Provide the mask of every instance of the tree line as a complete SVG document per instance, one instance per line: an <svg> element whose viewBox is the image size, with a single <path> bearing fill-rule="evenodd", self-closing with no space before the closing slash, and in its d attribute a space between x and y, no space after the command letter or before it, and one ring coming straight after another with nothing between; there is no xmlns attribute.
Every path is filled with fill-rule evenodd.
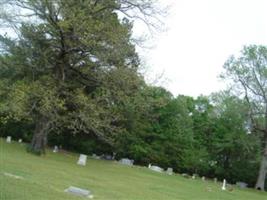
<svg viewBox="0 0 267 200"><path fill-rule="evenodd" d="M232 182L244 181L264 191L267 163L267 113L267 102L266 98L267 76L266 70L267 52L265 46L249 46L244 48L240 57L231 57L225 64L223 78L232 80L234 84L230 90L196 98L180 95L175 97L164 88L147 85L140 71L140 63L132 36L133 19L140 19L149 25L153 25L149 20L157 13L153 1L125 0L10 0L2 3L4 9L0 13L1 25L13 29L15 36L4 34L0 36L0 124L1 134L22 138L30 142L29 151L39 154L44 153L46 145L62 145L63 148L79 152L100 154L116 152L117 158L128 157L135 160L135 163L145 165L152 163L165 168L173 167L176 172L196 173L210 177L226 178Z"/></svg>

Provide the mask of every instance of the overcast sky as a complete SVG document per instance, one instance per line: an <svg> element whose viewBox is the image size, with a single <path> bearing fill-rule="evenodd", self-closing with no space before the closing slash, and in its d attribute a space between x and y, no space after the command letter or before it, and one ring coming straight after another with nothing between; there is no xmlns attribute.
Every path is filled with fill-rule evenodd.
<svg viewBox="0 0 267 200"><path fill-rule="evenodd" d="M175 95L180 94L188 95L196 97L201 94L207 95L224 87L224 83L217 78L222 70L222 66L230 55L238 53L244 45L253 44L267 44L267 0L160 0L164 6L167 2L172 4L169 15L165 20L168 30L154 37L154 49L139 49L139 51L149 69L146 74L146 78L151 81L151 79L164 71L164 80L161 84L169 90ZM137 32L143 32L139 27Z"/></svg>

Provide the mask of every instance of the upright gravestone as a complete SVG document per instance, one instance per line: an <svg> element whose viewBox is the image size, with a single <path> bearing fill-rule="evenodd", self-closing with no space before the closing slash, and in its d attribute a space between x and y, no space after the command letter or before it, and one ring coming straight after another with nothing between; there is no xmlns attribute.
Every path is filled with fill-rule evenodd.
<svg viewBox="0 0 267 200"><path fill-rule="evenodd" d="M127 158L122 158L120 161L121 164L132 166L134 162L134 160L131 160Z"/></svg>
<svg viewBox="0 0 267 200"><path fill-rule="evenodd" d="M53 153L57 153L59 150L58 146L54 146Z"/></svg>
<svg viewBox="0 0 267 200"><path fill-rule="evenodd" d="M7 143L11 143L11 136L7 136L6 141Z"/></svg>
<svg viewBox="0 0 267 200"><path fill-rule="evenodd" d="M157 172L163 172L163 169L158 166L152 166L148 169L150 169Z"/></svg>
<svg viewBox="0 0 267 200"><path fill-rule="evenodd" d="M222 190L226 190L226 180L224 178L223 183Z"/></svg>
<svg viewBox="0 0 267 200"><path fill-rule="evenodd" d="M18 142L21 143L22 143L22 139L19 139Z"/></svg>
<svg viewBox="0 0 267 200"><path fill-rule="evenodd" d="M218 179L216 178L214 178L214 183L217 183L218 181Z"/></svg>
<svg viewBox="0 0 267 200"><path fill-rule="evenodd" d="M237 182L236 184L238 187L242 189L247 188L248 184L243 182Z"/></svg>
<svg viewBox="0 0 267 200"><path fill-rule="evenodd" d="M202 181L205 181L205 176L203 176L202 179Z"/></svg>
<svg viewBox="0 0 267 200"><path fill-rule="evenodd" d="M87 159L87 155L81 154L80 155L79 159L77 163L79 165L85 166L86 164Z"/></svg>
<svg viewBox="0 0 267 200"><path fill-rule="evenodd" d="M111 155L107 154L106 156L105 154L103 158L106 160L112 160L113 158Z"/></svg>
<svg viewBox="0 0 267 200"><path fill-rule="evenodd" d="M173 168L167 168L166 172L168 175L172 175L173 173Z"/></svg>
<svg viewBox="0 0 267 200"><path fill-rule="evenodd" d="M151 164L149 164L148 166L149 170L151 168Z"/></svg>

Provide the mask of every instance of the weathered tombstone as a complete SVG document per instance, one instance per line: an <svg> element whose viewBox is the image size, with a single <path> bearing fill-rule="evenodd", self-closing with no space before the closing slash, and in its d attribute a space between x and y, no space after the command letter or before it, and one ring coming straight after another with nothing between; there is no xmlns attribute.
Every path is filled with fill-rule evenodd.
<svg viewBox="0 0 267 200"><path fill-rule="evenodd" d="M112 156L110 155L104 155L104 157L102 157L106 160L112 160Z"/></svg>
<svg viewBox="0 0 267 200"><path fill-rule="evenodd" d="M58 146L54 146L53 152L56 153L60 150L59 149Z"/></svg>
<svg viewBox="0 0 267 200"><path fill-rule="evenodd" d="M202 176L202 181L205 181L205 176Z"/></svg>
<svg viewBox="0 0 267 200"><path fill-rule="evenodd" d="M237 182L236 184L239 188L243 189L247 188L248 184L244 182Z"/></svg>
<svg viewBox="0 0 267 200"><path fill-rule="evenodd" d="M11 136L7 136L6 141L7 143L11 143Z"/></svg>
<svg viewBox="0 0 267 200"><path fill-rule="evenodd" d="M190 178L191 176L185 173L180 174L185 178Z"/></svg>
<svg viewBox="0 0 267 200"><path fill-rule="evenodd" d="M18 142L21 143L22 143L22 139L19 139Z"/></svg>
<svg viewBox="0 0 267 200"><path fill-rule="evenodd" d="M150 163L148 166L149 170L150 169L152 165Z"/></svg>
<svg viewBox="0 0 267 200"><path fill-rule="evenodd" d="M226 190L226 180L224 178L223 183L222 190Z"/></svg>
<svg viewBox="0 0 267 200"><path fill-rule="evenodd" d="M173 173L173 168L167 168L166 172L168 175L172 175Z"/></svg>
<svg viewBox="0 0 267 200"><path fill-rule="evenodd" d="M148 169L150 169L157 172L163 172L164 170L158 166L152 166Z"/></svg>
<svg viewBox="0 0 267 200"><path fill-rule="evenodd" d="M83 189L76 187L70 186L70 187L64 190L64 191L72 194L78 196L84 197L91 198L93 197L91 193L91 191L84 189Z"/></svg>
<svg viewBox="0 0 267 200"><path fill-rule="evenodd" d="M127 158L122 158L119 162L122 164L132 166L134 161Z"/></svg>
<svg viewBox="0 0 267 200"><path fill-rule="evenodd" d="M85 166L86 164L87 159L87 155L81 154L80 155L79 159L77 163L79 165Z"/></svg>

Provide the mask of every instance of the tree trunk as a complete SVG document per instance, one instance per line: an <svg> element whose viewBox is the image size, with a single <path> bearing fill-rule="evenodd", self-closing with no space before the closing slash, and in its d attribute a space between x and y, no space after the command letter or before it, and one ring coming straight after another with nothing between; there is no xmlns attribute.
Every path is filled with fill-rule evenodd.
<svg viewBox="0 0 267 200"><path fill-rule="evenodd" d="M49 128L49 122L47 118L43 117L42 117L37 121L34 133L31 144L30 148L32 152L39 154L43 154L45 153L45 149L47 142L47 136Z"/></svg>
<svg viewBox="0 0 267 200"><path fill-rule="evenodd" d="M255 187L256 189L264 191L265 186L265 182L267 170L267 143L265 146L264 152L261 163L258 177L257 182Z"/></svg>

